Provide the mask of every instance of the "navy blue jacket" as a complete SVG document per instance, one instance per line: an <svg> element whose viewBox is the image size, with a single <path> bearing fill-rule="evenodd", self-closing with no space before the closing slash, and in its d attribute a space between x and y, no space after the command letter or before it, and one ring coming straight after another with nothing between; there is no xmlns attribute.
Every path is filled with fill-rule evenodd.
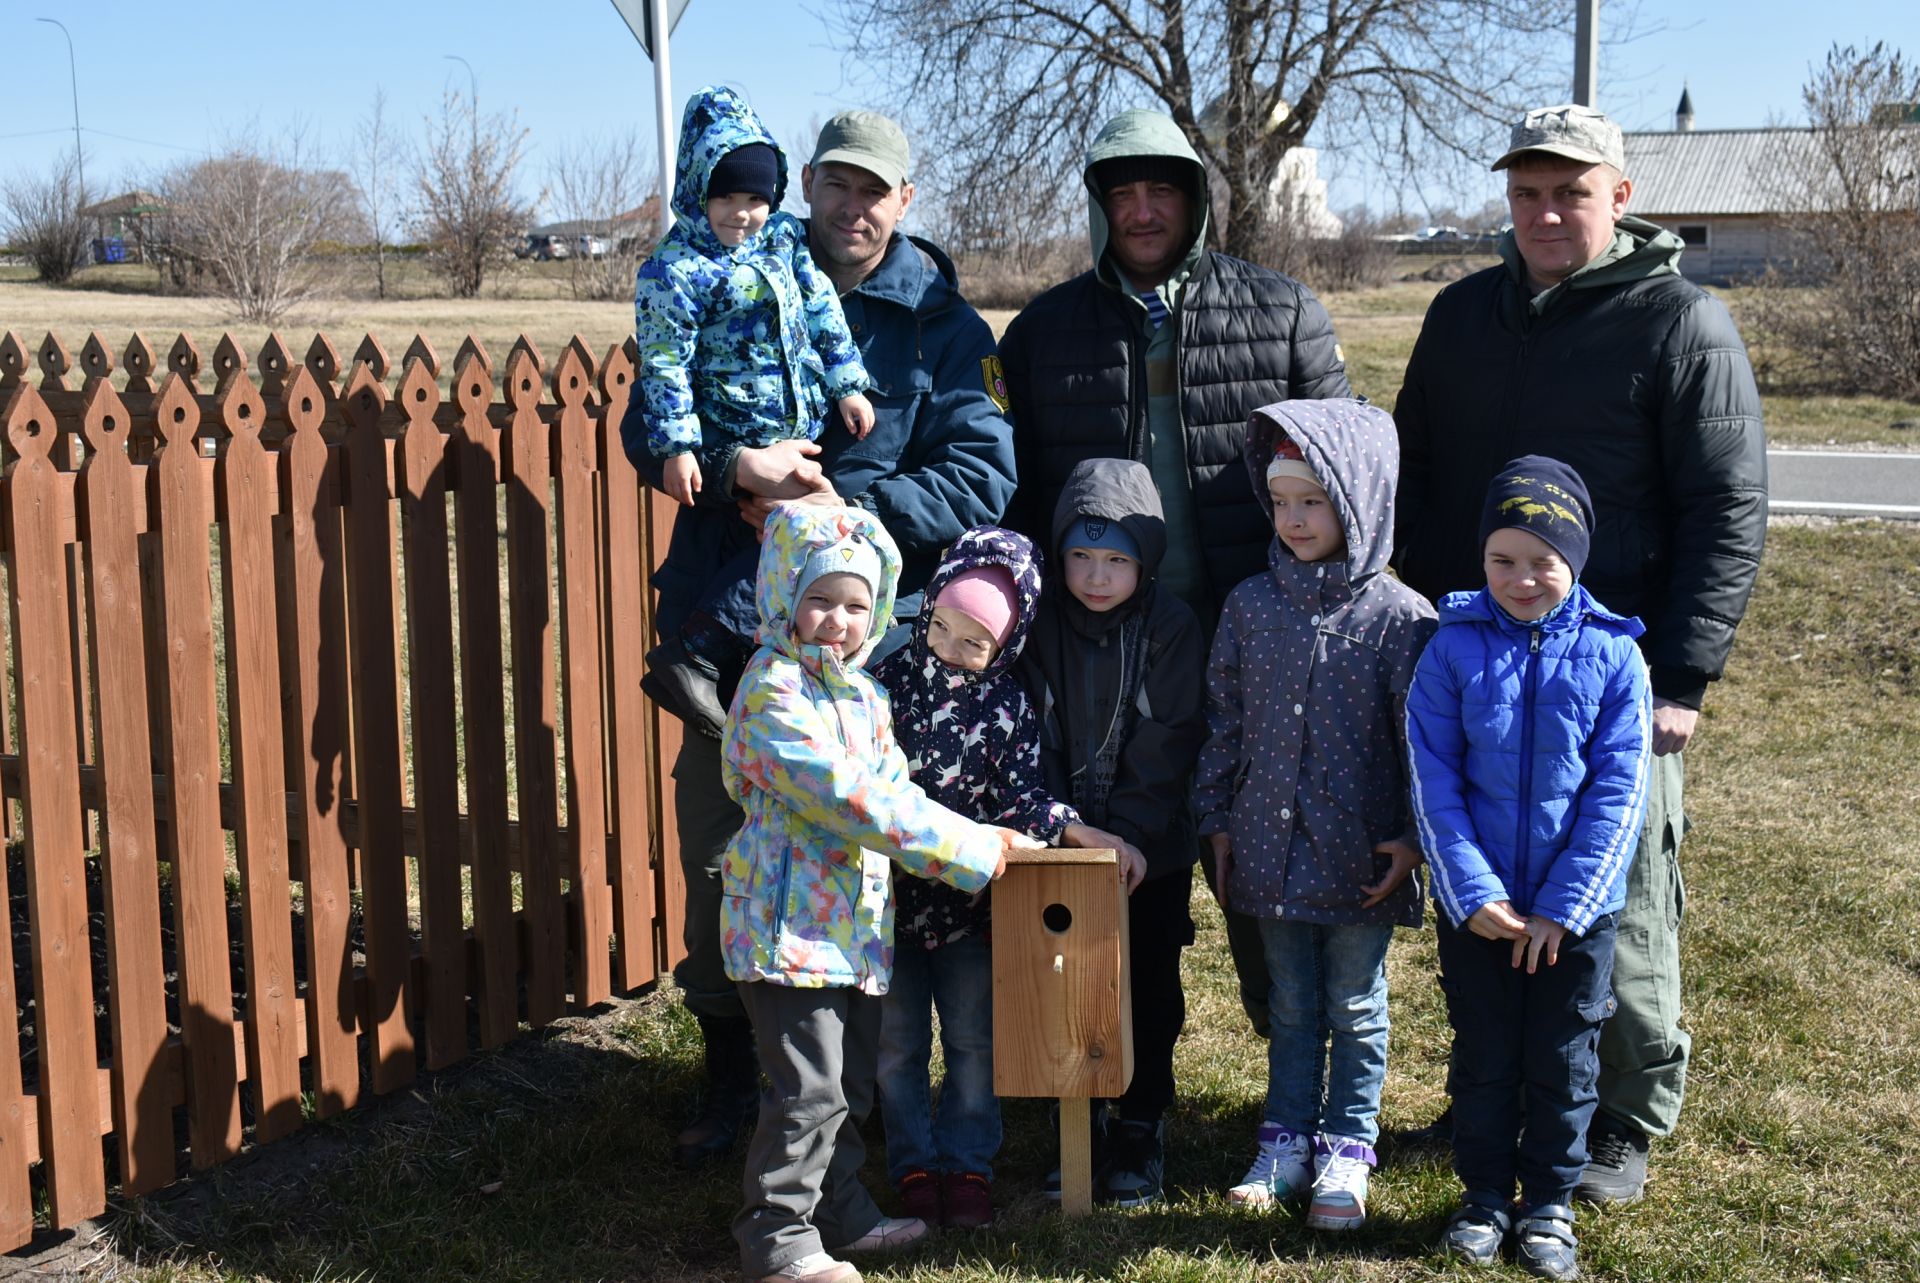
<svg viewBox="0 0 1920 1283"><path fill-rule="evenodd" d="M880 518L904 557L895 617L911 619L944 547L969 528L999 520L1015 488L1011 429L993 398L995 344L989 328L960 294L953 264L935 245L896 233L878 269L840 301L873 387L868 392L876 413L876 426L865 440L855 440L835 418L821 434L821 462L837 493ZM735 554L755 543L754 531L738 516L735 500L715 478L676 520L666 557L652 578L659 595L657 625L662 636L674 635ZM620 428L626 453L649 485L660 488L660 465L646 448L642 397L634 396ZM737 636L751 636L759 624L750 581L707 606Z"/></svg>
<svg viewBox="0 0 1920 1283"><path fill-rule="evenodd" d="M1577 583L1561 609L1533 626L1515 621L1496 606L1487 591L1451 593L1440 604L1438 629L1419 661L1408 697L1407 736L1413 772L1413 805L1437 903L1457 928L1488 902L1505 899L1520 916L1540 914L1583 936L1597 917L1624 906L1626 876L1638 843L1651 759L1649 681L1636 641L1644 630L1638 620L1613 614Z"/></svg>

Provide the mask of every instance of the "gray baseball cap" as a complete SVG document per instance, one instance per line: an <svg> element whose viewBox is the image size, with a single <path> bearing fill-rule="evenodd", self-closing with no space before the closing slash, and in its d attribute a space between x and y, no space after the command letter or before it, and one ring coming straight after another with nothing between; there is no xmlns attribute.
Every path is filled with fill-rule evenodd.
<svg viewBox="0 0 1920 1283"><path fill-rule="evenodd" d="M815 167L831 162L852 165L872 172L894 187L902 185L909 179L909 145L903 132L893 120L879 113L865 110L850 110L834 115L821 129L810 164Z"/></svg>
<svg viewBox="0 0 1920 1283"><path fill-rule="evenodd" d="M1539 152L1594 164L1605 164L1624 173L1624 148L1621 130L1610 118L1593 108L1576 104L1563 104L1529 111L1512 129L1508 149L1491 167L1494 172L1509 167L1518 156L1527 152Z"/></svg>

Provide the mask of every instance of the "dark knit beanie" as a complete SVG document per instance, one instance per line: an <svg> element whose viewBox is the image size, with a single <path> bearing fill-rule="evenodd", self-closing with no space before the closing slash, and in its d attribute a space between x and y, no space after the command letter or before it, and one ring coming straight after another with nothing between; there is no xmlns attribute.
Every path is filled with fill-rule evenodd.
<svg viewBox="0 0 1920 1283"><path fill-rule="evenodd" d="M710 175L706 196L709 201L736 192L747 192L763 195L771 204L778 181L778 161L774 148L764 143L751 143L727 152L714 166Z"/></svg>
<svg viewBox="0 0 1920 1283"><path fill-rule="evenodd" d="M1510 461L1489 485L1480 525L1480 541L1483 548L1490 534L1504 528L1519 528L1545 541L1566 561L1577 579L1589 556L1594 515L1588 489L1577 472L1561 461L1533 454Z"/></svg>
<svg viewBox="0 0 1920 1283"><path fill-rule="evenodd" d="M1133 182L1164 182L1178 187L1192 199L1198 200L1199 167L1192 161L1172 155L1141 155L1116 157L1097 162L1093 168L1093 178L1100 199L1103 203L1114 188Z"/></svg>

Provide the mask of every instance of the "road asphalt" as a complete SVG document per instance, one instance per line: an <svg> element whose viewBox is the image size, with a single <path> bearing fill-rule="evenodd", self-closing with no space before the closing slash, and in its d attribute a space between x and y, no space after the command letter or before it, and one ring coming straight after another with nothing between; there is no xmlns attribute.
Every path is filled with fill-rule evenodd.
<svg viewBox="0 0 1920 1283"><path fill-rule="evenodd" d="M1803 449L1769 449L1768 454L1770 481L1770 510L1774 513L1813 513L1840 516L1873 516L1920 521L1920 452L1908 453Z"/></svg>

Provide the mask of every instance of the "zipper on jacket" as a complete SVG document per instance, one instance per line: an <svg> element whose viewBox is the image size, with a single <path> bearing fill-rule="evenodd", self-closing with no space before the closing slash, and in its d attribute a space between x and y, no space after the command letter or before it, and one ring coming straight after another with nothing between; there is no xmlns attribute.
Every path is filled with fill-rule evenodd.
<svg viewBox="0 0 1920 1283"><path fill-rule="evenodd" d="M1518 819L1515 843L1515 878L1527 878L1529 857L1528 818L1531 795L1532 746L1534 725L1534 709L1537 686L1538 658L1542 642L1542 629L1534 628L1530 630L1526 672L1523 677L1523 717L1521 731L1521 754L1518 790ZM1529 912L1531 908L1531 895L1529 895Z"/></svg>
<svg viewBox="0 0 1920 1283"><path fill-rule="evenodd" d="M784 848L781 860L779 879L779 893L776 901L777 909L772 923L773 945L777 955L781 936L788 916L788 906L791 893L791 870L793 846L790 838Z"/></svg>

